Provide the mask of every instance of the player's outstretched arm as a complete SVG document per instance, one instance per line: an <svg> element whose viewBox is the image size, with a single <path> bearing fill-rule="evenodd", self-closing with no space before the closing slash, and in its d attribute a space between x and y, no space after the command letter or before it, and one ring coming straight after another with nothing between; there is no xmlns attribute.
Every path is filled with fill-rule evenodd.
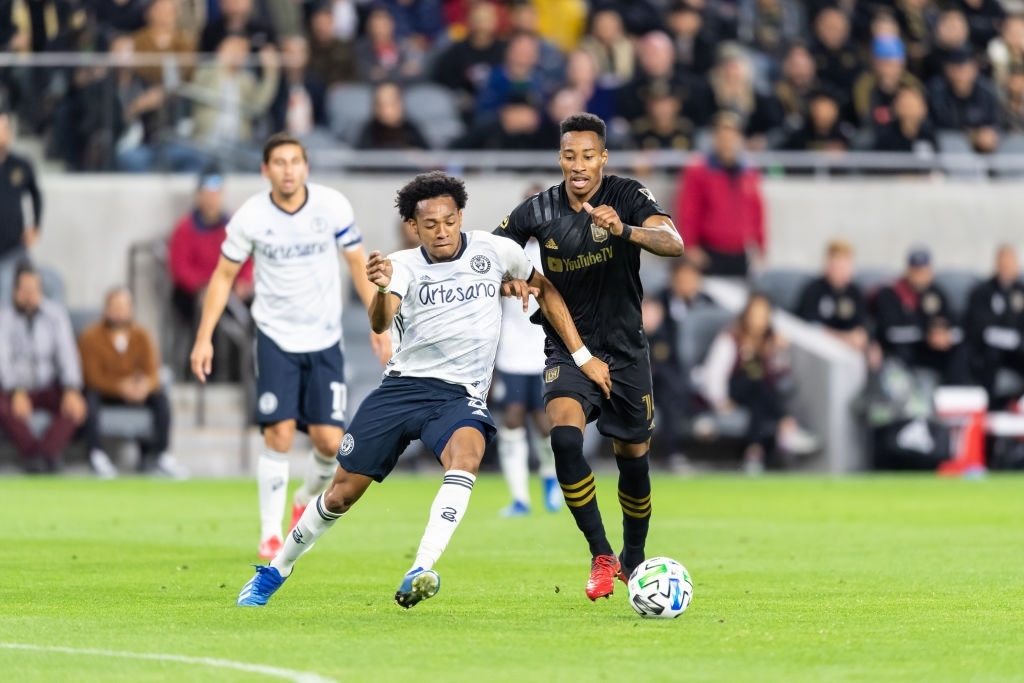
<svg viewBox="0 0 1024 683"><path fill-rule="evenodd" d="M376 287L363 274L367 272L367 258L361 246L343 251L343 254L350 271L357 293L369 312L373 300L377 294ZM381 333L371 331L371 345L380 362L384 365L390 359L392 351L390 328L390 322L387 328Z"/></svg>
<svg viewBox="0 0 1024 683"><path fill-rule="evenodd" d="M593 357L587 349L577 329L570 313L561 295L547 278L536 271L527 284L536 291L536 298L542 313L571 352L576 363L589 379L598 385L606 398L610 398L611 380L607 364L599 358Z"/></svg>
<svg viewBox="0 0 1024 683"><path fill-rule="evenodd" d="M190 357L191 369L200 382L205 382L212 369L213 348L212 337L217 323L222 314L228 300L235 279L243 264L231 260L222 255L208 285L204 299L201 317L193 349Z"/></svg>
<svg viewBox="0 0 1024 683"><path fill-rule="evenodd" d="M366 278L373 290L372 298L368 303L368 311L371 327L374 333L380 334L390 330L392 322L398 310L400 303L399 295L395 294L390 291L391 278L393 274L393 266L390 260L383 257L379 251L372 251L365 266Z"/></svg>
<svg viewBox="0 0 1024 683"><path fill-rule="evenodd" d="M656 255L672 257L682 256L684 248L683 241L670 218L663 215L652 215L645 220L642 226L630 226L623 223L613 207L606 205L594 207L584 202L583 207L590 215L594 224L598 227L607 229L612 234L627 240Z"/></svg>

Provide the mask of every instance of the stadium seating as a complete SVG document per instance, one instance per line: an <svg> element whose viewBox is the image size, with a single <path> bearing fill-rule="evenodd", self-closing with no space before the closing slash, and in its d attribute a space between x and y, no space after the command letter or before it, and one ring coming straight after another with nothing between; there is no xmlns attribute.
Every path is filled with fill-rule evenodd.
<svg viewBox="0 0 1024 683"><path fill-rule="evenodd" d="M406 116L418 126L430 146L437 149L446 148L450 143L464 132L464 125L455 106L455 97L446 87L430 83L421 83L410 86L403 92Z"/></svg>
<svg viewBox="0 0 1024 683"><path fill-rule="evenodd" d="M370 85L362 83L347 83L335 87L328 93L326 105L330 129L338 139L350 145L355 143L364 125L370 118L372 114L372 89Z"/></svg>
<svg viewBox="0 0 1024 683"><path fill-rule="evenodd" d="M813 274L805 270L789 268L772 268L761 272L753 278L752 289L766 294L775 307L790 312L794 314L799 303L799 297L805 286L814 278Z"/></svg>
<svg viewBox="0 0 1024 683"><path fill-rule="evenodd" d="M970 292L981 279L975 272L962 269L937 269L935 276L935 284L946 294L952 312L957 319L961 318L966 309Z"/></svg>

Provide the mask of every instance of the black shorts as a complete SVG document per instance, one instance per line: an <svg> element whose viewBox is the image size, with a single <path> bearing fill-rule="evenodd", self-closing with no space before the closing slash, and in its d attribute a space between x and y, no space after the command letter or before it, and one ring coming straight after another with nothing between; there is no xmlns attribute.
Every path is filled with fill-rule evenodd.
<svg viewBox="0 0 1024 683"><path fill-rule="evenodd" d="M294 418L303 431L308 425L328 425L344 428L346 424L347 389L344 376L344 358L339 343L319 351L303 353L294 353L283 350L269 337L257 330L256 340L257 396L257 424L265 426Z"/></svg>
<svg viewBox="0 0 1024 683"><path fill-rule="evenodd" d="M541 373L527 374L510 373L499 371L498 378L493 393L501 397L497 402L503 409L513 405L523 405L529 413L544 409L544 394Z"/></svg>
<svg viewBox="0 0 1024 683"><path fill-rule="evenodd" d="M549 356L544 374L544 398L546 403L556 398L563 397L573 398L581 404L588 423L597 420L597 428L602 435L628 443L642 443L650 439L654 426L654 410L652 380L649 357L645 354L642 359L629 366L611 370L611 399L605 399L598 386L585 376L572 360L563 358L558 355Z"/></svg>

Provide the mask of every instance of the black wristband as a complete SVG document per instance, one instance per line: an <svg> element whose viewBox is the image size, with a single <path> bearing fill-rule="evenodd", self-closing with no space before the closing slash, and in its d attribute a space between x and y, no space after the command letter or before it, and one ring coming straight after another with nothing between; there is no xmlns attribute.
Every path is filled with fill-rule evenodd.
<svg viewBox="0 0 1024 683"><path fill-rule="evenodd" d="M628 242L633 229L629 224L623 224L623 229L620 237Z"/></svg>

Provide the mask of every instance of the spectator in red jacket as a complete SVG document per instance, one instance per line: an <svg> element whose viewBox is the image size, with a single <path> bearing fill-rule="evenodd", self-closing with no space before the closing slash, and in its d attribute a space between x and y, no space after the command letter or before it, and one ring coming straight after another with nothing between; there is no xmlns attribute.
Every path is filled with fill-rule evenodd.
<svg viewBox="0 0 1024 683"><path fill-rule="evenodd" d="M698 262L708 275L745 277L749 272L751 255L756 261L762 260L765 250L765 219L759 171L745 165L741 156L744 144L742 122L738 116L724 110L715 117L712 153L684 169L677 189L675 215L690 258Z"/></svg>

